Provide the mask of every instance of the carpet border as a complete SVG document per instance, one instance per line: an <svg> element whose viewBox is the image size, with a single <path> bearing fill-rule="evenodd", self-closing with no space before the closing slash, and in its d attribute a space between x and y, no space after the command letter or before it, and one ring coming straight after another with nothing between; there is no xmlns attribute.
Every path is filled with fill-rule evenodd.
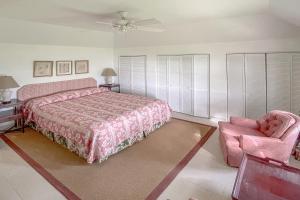
<svg viewBox="0 0 300 200"><path fill-rule="evenodd" d="M210 137L217 129L217 127L205 124L194 122L190 122L210 127L208 131L204 136L184 157L163 179L152 191L146 198L146 200L153 200L157 199L176 177L178 174L189 162L199 150L207 141ZM70 200L80 200L80 198L73 192L51 174L43 167L26 153L12 141L4 134L0 134L0 138L11 148L24 160L36 171L43 177L56 189L65 197ZM181 121L187 121L186 119Z"/></svg>
<svg viewBox="0 0 300 200"><path fill-rule="evenodd" d="M0 138L12 149L25 161L37 172L44 178L57 190L65 197L69 200L80 200L80 198L73 192L57 179L51 174L43 167L37 162L34 160L26 153L19 147L13 142L4 134L0 134Z"/></svg>
<svg viewBox="0 0 300 200"><path fill-rule="evenodd" d="M176 177L179 173L189 162L199 150L207 141L210 137L217 129L217 127L204 124L200 123L197 124L199 124L211 127L210 128L209 130L204 136L184 157L165 177L163 179L146 198L145 200L153 200L157 199L170 184ZM196 123L198 122L194 122L192 123Z"/></svg>

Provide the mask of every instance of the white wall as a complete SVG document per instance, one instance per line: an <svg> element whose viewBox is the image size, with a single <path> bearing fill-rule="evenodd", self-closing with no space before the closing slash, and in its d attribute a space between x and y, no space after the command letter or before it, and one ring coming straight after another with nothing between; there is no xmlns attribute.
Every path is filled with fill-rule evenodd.
<svg viewBox="0 0 300 200"><path fill-rule="evenodd" d="M103 78L100 75L103 68L108 67L113 67L113 48L72 47L68 46L33 45L1 43L0 44L0 74L3 74L13 76L15 79L21 86L26 84L35 83L64 80L71 79L89 77L94 77L99 83L103 82ZM73 65L73 74L64 76L56 76L56 67L55 62L53 68L53 77L41 77L33 78L33 60L48 60L52 61L63 60L89 60L89 74L74 74L74 62Z"/></svg>
<svg viewBox="0 0 300 200"><path fill-rule="evenodd" d="M212 118L225 119L227 114L227 90L226 67L226 53L249 52L262 52L285 51L300 51L300 39L285 39L283 40L267 40L244 42L213 43L193 44L180 45L158 46L135 47L121 48L115 48L115 66L118 66L118 56L123 55L147 55L147 72L148 74L156 72L157 60L157 55L162 54L174 54L209 53L211 58L210 63L210 112ZM150 96L156 96L156 90L148 90Z"/></svg>

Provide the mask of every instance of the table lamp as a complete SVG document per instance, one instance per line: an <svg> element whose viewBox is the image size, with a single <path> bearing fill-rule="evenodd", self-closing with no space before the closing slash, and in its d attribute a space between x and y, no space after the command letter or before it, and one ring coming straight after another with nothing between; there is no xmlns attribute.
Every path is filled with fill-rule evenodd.
<svg viewBox="0 0 300 200"><path fill-rule="evenodd" d="M5 104L6 103L10 103L12 94L11 88L15 88L19 87L18 83L14 80L12 76L5 76L1 75L0 78L0 92L1 90L0 97L0 101Z"/></svg>
<svg viewBox="0 0 300 200"><path fill-rule="evenodd" d="M105 68L102 72L102 73L101 75L105 77L105 83L108 84L113 84L113 78L111 77L116 76L117 76L116 71L115 73L114 69L110 68Z"/></svg>

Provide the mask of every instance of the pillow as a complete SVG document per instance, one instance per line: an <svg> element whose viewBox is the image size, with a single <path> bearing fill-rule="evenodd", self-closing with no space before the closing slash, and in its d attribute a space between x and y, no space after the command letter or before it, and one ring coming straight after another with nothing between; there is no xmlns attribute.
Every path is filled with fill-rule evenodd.
<svg viewBox="0 0 300 200"><path fill-rule="evenodd" d="M260 125L260 132L261 132L267 136L270 137L279 138L286 132L289 127L295 123L295 119L291 116L287 114L285 114L281 112L275 111L274 111L267 113L262 119L258 120L258 121Z"/></svg>

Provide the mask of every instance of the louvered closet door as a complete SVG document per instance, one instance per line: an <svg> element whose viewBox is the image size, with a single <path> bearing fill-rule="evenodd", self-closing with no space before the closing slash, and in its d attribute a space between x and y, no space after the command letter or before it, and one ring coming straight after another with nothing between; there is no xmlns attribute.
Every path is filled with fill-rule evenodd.
<svg viewBox="0 0 300 200"><path fill-rule="evenodd" d="M168 102L168 57L166 56L158 56L157 76L157 98L165 101Z"/></svg>
<svg viewBox="0 0 300 200"><path fill-rule="evenodd" d="M244 54L231 54L227 55L227 62L228 94L228 116L240 116L245 117L245 78L244 73L245 75L244 68Z"/></svg>
<svg viewBox="0 0 300 200"><path fill-rule="evenodd" d="M169 92L168 101L171 107L174 111L180 112L180 76L181 60L181 56L169 56Z"/></svg>
<svg viewBox="0 0 300 200"><path fill-rule="evenodd" d="M132 82L131 80L132 86L131 85L132 91L131 91L133 94L146 95L146 78L145 80L146 75L145 72L146 68L146 64L145 60L146 60L145 56L133 56L135 57L131 57L131 72Z"/></svg>
<svg viewBox="0 0 300 200"><path fill-rule="evenodd" d="M119 79L120 89L122 93L131 93L131 57L129 57L121 56L119 59Z"/></svg>
<svg viewBox="0 0 300 200"><path fill-rule="evenodd" d="M181 82L180 88L181 104L180 108L180 112L191 115L193 115L193 56L191 55L184 55L183 57L182 55L181 75L181 79L180 84Z"/></svg>
<svg viewBox="0 0 300 200"><path fill-rule="evenodd" d="M291 110L294 114L299 115L300 115L300 54L293 54L292 57L292 90L291 88L292 94L291 104L292 108Z"/></svg>
<svg viewBox="0 0 300 200"><path fill-rule="evenodd" d="M290 104L291 100L291 88L290 84L291 80L290 74L291 64L291 58L290 54L286 53L272 53L267 55L267 111L275 110L279 110L290 111L292 106Z"/></svg>
<svg viewBox="0 0 300 200"><path fill-rule="evenodd" d="M209 55L194 55L194 61L193 66L194 64L193 75L193 85L194 89L193 94L194 101L193 102L194 111L193 111L195 116L204 117L208 118L209 116Z"/></svg>
<svg viewBox="0 0 300 200"><path fill-rule="evenodd" d="M155 62L151 61L154 62L149 64L151 65L148 65L148 60L146 63L146 91L148 97L151 97L156 98L157 96L157 82L158 84L157 77L157 67L147 67L148 66L154 66L156 65Z"/></svg>
<svg viewBox="0 0 300 200"><path fill-rule="evenodd" d="M246 117L248 118L257 119L264 115L266 112L266 75L265 54L245 54L245 64L246 86Z"/></svg>

